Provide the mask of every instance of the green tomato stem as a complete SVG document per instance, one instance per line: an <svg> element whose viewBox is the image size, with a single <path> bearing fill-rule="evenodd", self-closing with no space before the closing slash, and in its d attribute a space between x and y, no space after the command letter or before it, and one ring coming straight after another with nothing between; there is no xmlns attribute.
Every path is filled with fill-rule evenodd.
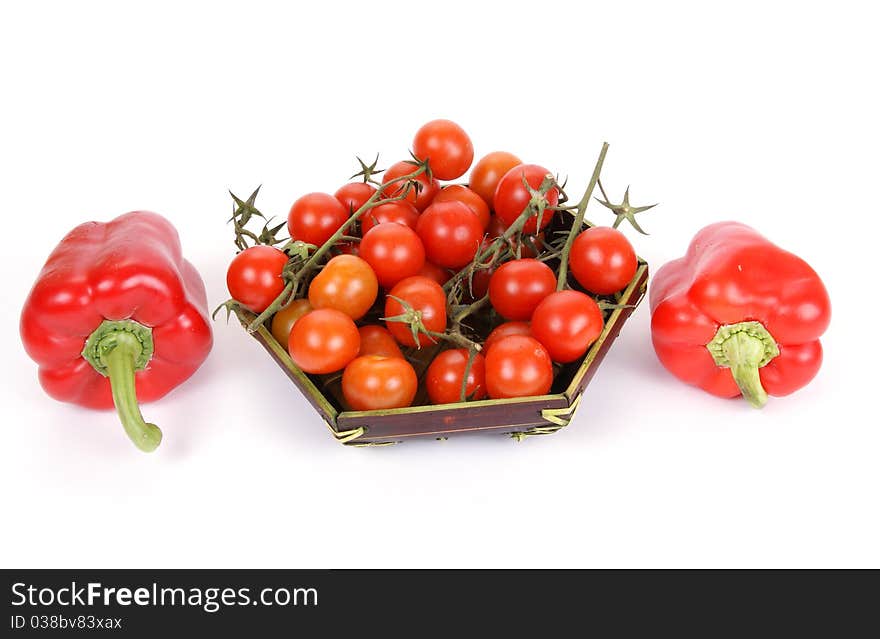
<svg viewBox="0 0 880 639"><path fill-rule="evenodd" d="M569 256L572 244L582 229L586 210L588 206L602 169L609 145L606 141L603 144L590 181L584 194L577 206L575 217L560 256L560 264L557 279L557 290L561 292L567 285L567 276Z"/></svg>

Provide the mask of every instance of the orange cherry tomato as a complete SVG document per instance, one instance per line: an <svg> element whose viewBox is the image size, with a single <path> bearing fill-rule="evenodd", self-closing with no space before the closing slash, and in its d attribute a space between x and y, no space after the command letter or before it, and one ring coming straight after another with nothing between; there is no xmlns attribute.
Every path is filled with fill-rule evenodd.
<svg viewBox="0 0 880 639"><path fill-rule="evenodd" d="M307 373L320 374L332 373L342 369L357 356L360 345L360 336L357 328L351 317L337 310L330 308L314 310L302 316L293 326L289 339L288 350L295 364Z"/></svg>
<svg viewBox="0 0 880 639"><path fill-rule="evenodd" d="M278 343L287 349L289 336L293 326L298 319L313 309L308 299L297 299L292 301L289 305L279 310L273 317L271 324L271 333Z"/></svg>
<svg viewBox="0 0 880 639"><path fill-rule="evenodd" d="M479 195L491 209L493 205L493 198L499 181L510 169L523 163L518 157L510 153L502 151L497 151L488 154L479 160L473 167L469 182L469 188Z"/></svg>
<svg viewBox="0 0 880 639"><path fill-rule="evenodd" d="M378 293L378 280L373 270L365 260L353 255L344 254L332 258L312 281L309 287L308 298L314 309L331 308L338 310L348 315L353 319L358 319L365 315L375 301Z"/></svg>
<svg viewBox="0 0 880 639"><path fill-rule="evenodd" d="M354 410L374 410L400 408L411 405L416 393L418 382L416 374L411 364L402 358L391 358L378 355L365 355L357 358L350 362L343 373L342 384L343 394L348 405Z"/></svg>

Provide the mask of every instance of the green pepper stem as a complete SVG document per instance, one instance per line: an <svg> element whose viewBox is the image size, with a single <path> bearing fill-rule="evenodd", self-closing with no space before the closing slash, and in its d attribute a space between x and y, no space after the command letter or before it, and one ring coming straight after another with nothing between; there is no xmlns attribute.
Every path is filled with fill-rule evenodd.
<svg viewBox="0 0 880 639"><path fill-rule="evenodd" d="M102 355L101 359L107 370L111 386L113 400L124 429L134 444L143 452L151 452L157 448L162 438L162 431L154 424L145 422L138 406L135 388L135 362L142 350L139 340L129 333L122 332L114 336L115 345Z"/></svg>
<svg viewBox="0 0 880 639"><path fill-rule="evenodd" d="M106 319L87 339L82 355L102 376L109 377L113 399L118 415L127 434L140 450L150 452L156 449L162 439L162 433L156 425L145 422L138 407L135 385L135 372L146 367L153 353L152 333L150 328L132 320L111 321Z"/></svg>
<svg viewBox="0 0 880 639"><path fill-rule="evenodd" d="M731 373L744 398L753 406L760 408L766 404L768 396L761 383L757 362L763 357L764 349L761 341L744 333L737 333L725 341L722 346L723 351L730 364Z"/></svg>
<svg viewBox="0 0 880 639"><path fill-rule="evenodd" d="M767 403L768 396L761 383L759 370L780 353L778 347L772 336L760 322L750 321L737 324L721 326L713 339L706 345L718 366L729 367L734 380L746 400L754 407L761 408Z"/></svg>

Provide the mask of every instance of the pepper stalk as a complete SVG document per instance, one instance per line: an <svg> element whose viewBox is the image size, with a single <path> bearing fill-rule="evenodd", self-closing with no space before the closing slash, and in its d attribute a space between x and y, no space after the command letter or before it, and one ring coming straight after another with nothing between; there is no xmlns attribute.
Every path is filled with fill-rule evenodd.
<svg viewBox="0 0 880 639"><path fill-rule="evenodd" d="M109 378L114 405L125 432L136 446L144 452L153 452L161 442L162 432L156 425L145 421L138 406L135 384L135 372L145 369L154 351L152 329L132 320L112 321L105 319L86 341L82 356L102 375Z"/></svg>
<svg viewBox="0 0 880 639"><path fill-rule="evenodd" d="M755 408L761 408L768 402L768 395L761 382L759 369L767 364L780 353L777 343L769 332L759 321L745 321L737 324L720 326L712 340L706 345L717 366L730 368L733 378L746 400Z"/></svg>

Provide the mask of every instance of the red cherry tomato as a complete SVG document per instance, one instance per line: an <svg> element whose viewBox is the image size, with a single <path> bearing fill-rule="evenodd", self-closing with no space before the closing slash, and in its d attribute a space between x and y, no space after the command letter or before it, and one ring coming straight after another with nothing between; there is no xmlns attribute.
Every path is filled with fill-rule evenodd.
<svg viewBox="0 0 880 639"><path fill-rule="evenodd" d="M289 353L295 364L307 373L320 374L332 373L342 369L357 356L360 345L360 337L354 321L347 315L334 309L318 309L305 314L294 324L289 337Z"/></svg>
<svg viewBox="0 0 880 639"><path fill-rule="evenodd" d="M438 266L456 269L463 267L472 261L482 241L483 229L477 217L468 206L459 201L434 203L423 212L418 221L416 230L424 246L427 259Z"/></svg>
<svg viewBox="0 0 880 639"><path fill-rule="evenodd" d="M378 293L378 282L375 273L365 260L353 255L341 255L331 258L320 272L312 281L309 287L308 299L314 309L331 308L341 311L356 320L362 318L374 303Z"/></svg>
<svg viewBox="0 0 880 639"><path fill-rule="evenodd" d="M296 321L304 315L313 309L308 299L296 299L274 314L271 324L271 333L278 343L286 349L288 348L288 342L291 330Z"/></svg>
<svg viewBox="0 0 880 639"><path fill-rule="evenodd" d="M417 376L412 366L404 359L395 357L391 358L378 355L359 356L346 366L342 380L342 390L346 401L352 410L382 410L410 406L415 396L418 384Z"/></svg>
<svg viewBox="0 0 880 639"><path fill-rule="evenodd" d="M608 227L594 227L581 232L572 243L569 259L571 273L582 287L591 292L601 295L608 295L619 291L627 286L635 274L638 264L634 249L622 232Z"/></svg>
<svg viewBox="0 0 880 639"><path fill-rule="evenodd" d="M433 178L429 180L426 174L422 173L413 179L418 185L414 188L409 188L405 200L413 204L420 212L429 206L440 189L439 183ZM393 179L405 176L417 170L417 166L407 161L402 161L394 164L383 173L383 183L387 183ZM387 197L399 196L405 188L407 181L401 181L390 187L382 194Z"/></svg>
<svg viewBox="0 0 880 639"><path fill-rule="evenodd" d="M500 398L521 397L547 394L551 389L553 378L553 371L551 359L545 348L535 338L518 335L512 335L499 340L486 354L485 364L487 391L491 398Z"/></svg>
<svg viewBox="0 0 880 639"><path fill-rule="evenodd" d="M527 258L507 262L498 267L491 277L488 292L490 301L494 309L507 320L528 321L539 303L556 289L556 277L552 270L544 263L534 259Z"/></svg>
<svg viewBox="0 0 880 639"><path fill-rule="evenodd" d="M458 201L467 205L475 214L484 230L488 227L490 219L490 211L488 206L480 196L466 186L460 185L450 185L441 189L434 199L434 203L449 201Z"/></svg>
<svg viewBox="0 0 880 639"><path fill-rule="evenodd" d="M318 246L323 245L346 221L349 217L349 212L343 204L333 196L325 193L311 193L301 197L295 201L290 210L288 217L288 230L292 239L301 241Z"/></svg>
<svg viewBox="0 0 880 639"><path fill-rule="evenodd" d="M413 310L421 312L421 319L426 329L435 332L443 332L446 327L447 316L446 309L446 296L441 286L433 280L420 276L413 276L405 279L396 284L386 299L384 316L388 318L405 314L405 309L398 299L405 301ZM409 325L402 322L386 320L386 326L398 342L406 346L425 346L433 344L437 341L426 334L418 334L418 345L414 339Z"/></svg>
<svg viewBox="0 0 880 639"><path fill-rule="evenodd" d="M578 291L566 290L553 293L542 300L535 310L531 322L531 333L547 350L552 360L561 363L567 363L575 360L584 355L589 347L601 334L604 322L601 310L592 298Z"/></svg>
<svg viewBox="0 0 880 639"><path fill-rule="evenodd" d="M425 378L425 384L428 395L432 404L439 404L452 403L463 401L461 397L462 383L467 365L469 354L468 349L453 349L444 351L435 357L427 370ZM468 375L465 391L465 399L481 399L486 396L485 381L485 361L482 354L477 353L474 357Z"/></svg>
<svg viewBox="0 0 880 639"><path fill-rule="evenodd" d="M486 155L475 164L470 175L469 187L483 199L489 207L493 207L494 195L499 181L510 169L522 164L521 160L513 154L502 151L496 151Z"/></svg>
<svg viewBox="0 0 880 639"><path fill-rule="evenodd" d="M438 119L427 123L420 128L414 137L413 146L413 154L422 161L427 160L433 176L441 180L452 180L461 176L470 168L474 154L473 146L469 137L459 125L451 121L443 119Z"/></svg>
<svg viewBox="0 0 880 639"><path fill-rule="evenodd" d="M519 165L509 170L498 183L493 201L496 215L504 224L505 229L516 221L530 201L531 197L523 183L523 175L532 189L537 190L549 171L539 165ZM523 228L523 233L534 234L538 231L538 217L535 213L526 222ZM544 195L549 206L556 206L558 202L558 189L554 186ZM555 213L548 208L544 210L541 219L541 229L546 228Z"/></svg>
<svg viewBox="0 0 880 639"><path fill-rule="evenodd" d="M501 324L491 331L484 342L483 349L484 354L488 352L494 344L504 338L512 335L531 336L529 323L520 321L509 321Z"/></svg>
<svg viewBox="0 0 880 639"><path fill-rule="evenodd" d="M435 281L442 286L453 276L451 272L436 265L426 261L422 268L417 275L427 277Z"/></svg>
<svg viewBox="0 0 880 639"><path fill-rule="evenodd" d="M407 201L401 200L381 204L367 211L359 218L361 225L361 236L366 235L372 227L380 223L393 222L405 225L415 230L419 217L419 211L411 204Z"/></svg>
<svg viewBox="0 0 880 639"><path fill-rule="evenodd" d="M277 298L286 285L282 277L282 272L288 260L287 254L272 246L258 245L248 248L236 255L228 267L227 276L227 286L232 298L254 313L261 313Z"/></svg>
<svg viewBox="0 0 880 639"><path fill-rule="evenodd" d="M360 345L359 356L372 355L378 355L386 357L396 357L403 358L403 355L399 347L397 342L392 335L386 328L376 325L367 325L359 328L360 340Z"/></svg>
<svg viewBox="0 0 880 639"><path fill-rule="evenodd" d="M391 222L376 224L363 238L360 244L360 255L372 268L383 288L390 288L403 279L416 274L421 270L425 260L425 250L418 235L408 226Z"/></svg>
<svg viewBox="0 0 880 639"><path fill-rule="evenodd" d="M360 209L377 190L374 186L363 182L355 182L346 184L339 188L334 195L340 202L350 215Z"/></svg>

